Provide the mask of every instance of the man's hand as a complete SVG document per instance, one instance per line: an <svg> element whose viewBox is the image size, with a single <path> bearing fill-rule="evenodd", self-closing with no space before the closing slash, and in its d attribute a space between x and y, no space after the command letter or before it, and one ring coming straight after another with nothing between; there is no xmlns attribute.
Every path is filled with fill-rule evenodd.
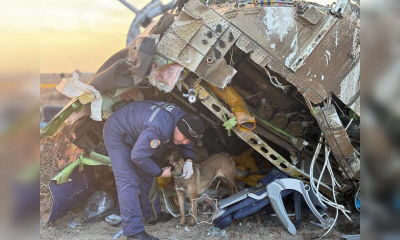
<svg viewBox="0 0 400 240"><path fill-rule="evenodd" d="M181 178L185 179L189 179L192 176L193 172L192 162L191 160L187 160L184 165L183 170L183 175L182 173Z"/></svg>
<svg viewBox="0 0 400 240"><path fill-rule="evenodd" d="M169 167L165 167L167 168L163 168L163 172L161 176L159 177L162 178L167 178L171 177L171 171L170 173L171 168Z"/></svg>

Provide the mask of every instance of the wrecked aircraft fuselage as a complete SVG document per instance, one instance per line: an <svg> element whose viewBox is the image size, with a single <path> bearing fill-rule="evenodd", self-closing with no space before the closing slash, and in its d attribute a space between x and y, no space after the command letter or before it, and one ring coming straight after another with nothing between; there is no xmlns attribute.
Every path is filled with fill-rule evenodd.
<svg viewBox="0 0 400 240"><path fill-rule="evenodd" d="M184 7L161 37L156 48L158 58L165 58L176 62L193 72L201 79L221 89L225 88L228 84L232 84L247 97L253 93L246 94L245 88L253 84L258 86L265 106L261 106L261 111L267 107L267 114L259 117L266 121L270 120L278 127L292 133L298 137L302 132L304 123L298 120L297 125L289 120L295 120L296 113L289 113L294 102L286 103L283 99L295 97L299 94L303 95L307 105L316 119L346 179L360 179L360 162L357 152L354 148L330 100L330 113L320 109L314 109L313 105L320 104L335 95L349 109L360 116L360 30L359 7L343 0L331 7L327 7L305 2L270 6L261 6L247 5L240 7L229 4L224 4L207 6L200 1L190 0ZM254 72L249 74L250 69L257 69L258 79L248 79ZM288 94L287 86L291 84L296 88ZM295 165L285 162L285 166L296 169ZM161 68L165 60L158 62ZM267 159L274 163L273 159L265 155ZM280 170L288 171L288 167Z"/></svg>
<svg viewBox="0 0 400 240"><path fill-rule="evenodd" d="M113 111L113 105L122 101L150 99L177 103L187 111L198 114L211 130L209 138L203 143L209 154L219 152L240 150L230 133L232 131L271 164L291 176L309 183L311 179L320 180L319 190L329 197L333 196L331 177L328 172L324 171L326 159L330 162L333 174L340 185L335 185L335 194L341 194L346 198L354 192L360 179L359 138L360 106L360 26L359 5L346 0L340 0L334 5L329 7L307 2L281 2L276 5L264 6L249 4L239 5L232 3L206 6L201 0L190 0L180 9L176 9L171 13L165 13L158 21L153 23L124 49L112 56L99 70L90 82L102 95L101 118L106 120ZM101 153L103 121L90 120L90 107L86 104L94 100L87 93L72 102L44 128L41 134L41 140L58 134L66 120L74 124L76 138L73 143L86 153L79 158L79 171L85 166L109 165L108 161L94 156L93 152ZM66 183L72 168L68 173L60 174L53 178L53 185ZM321 149L322 135L330 150ZM222 121L229 134L222 129ZM53 218L61 216L61 212ZM85 190L79 193L86 194Z"/></svg>

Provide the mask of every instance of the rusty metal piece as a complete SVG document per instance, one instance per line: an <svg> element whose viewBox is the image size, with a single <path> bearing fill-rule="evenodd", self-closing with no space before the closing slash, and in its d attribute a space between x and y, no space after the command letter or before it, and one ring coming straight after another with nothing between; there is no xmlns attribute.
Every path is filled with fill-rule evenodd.
<svg viewBox="0 0 400 240"><path fill-rule="evenodd" d="M272 107L271 103L264 98L262 100L261 98L261 103L259 107L258 108L258 114L261 118L266 119L268 119L272 117L274 112L273 105Z"/></svg>
<svg viewBox="0 0 400 240"><path fill-rule="evenodd" d="M211 38L213 35L211 30L207 32L206 35L208 38Z"/></svg>
<svg viewBox="0 0 400 240"><path fill-rule="evenodd" d="M282 108L278 107L274 108L274 115L272 119L272 123L276 126L280 128L282 128L286 126L288 122L288 118L285 112Z"/></svg>
<svg viewBox="0 0 400 240"><path fill-rule="evenodd" d="M297 116L293 116L295 117L290 118L287 128L287 132L292 135L297 137L301 135L303 131L303 125L300 118Z"/></svg>
<svg viewBox="0 0 400 240"><path fill-rule="evenodd" d="M334 106L330 105L322 108L320 107L313 108L313 112L322 131L326 140L327 141L334 156L340 167L349 179L360 179L360 160L357 156L349 138L344 127L341 122Z"/></svg>

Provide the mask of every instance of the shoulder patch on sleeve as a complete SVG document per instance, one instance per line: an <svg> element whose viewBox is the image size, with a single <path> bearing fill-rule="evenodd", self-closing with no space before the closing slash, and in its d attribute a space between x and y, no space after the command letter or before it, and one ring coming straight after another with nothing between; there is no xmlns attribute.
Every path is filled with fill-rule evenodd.
<svg viewBox="0 0 400 240"><path fill-rule="evenodd" d="M153 140L150 142L150 146L153 148L157 148L160 144L160 141L158 140Z"/></svg>

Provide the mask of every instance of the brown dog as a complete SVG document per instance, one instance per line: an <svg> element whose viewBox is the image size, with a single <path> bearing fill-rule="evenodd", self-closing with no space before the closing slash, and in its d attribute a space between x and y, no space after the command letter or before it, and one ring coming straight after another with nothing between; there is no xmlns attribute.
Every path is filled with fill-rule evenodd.
<svg viewBox="0 0 400 240"><path fill-rule="evenodd" d="M193 175L187 180L180 178L183 172L183 167L185 162L178 152L174 150L166 155L166 159L171 166L172 164L171 173L174 179L175 187L177 192L180 209L181 220L177 227L182 227L185 223L185 218L184 203L185 193L188 193L191 204L193 199L198 198L198 195L204 192L218 176L219 178L230 186L233 194L238 192L238 188L235 179L235 163L229 154L225 153L214 154L205 160L199 165L193 163ZM192 227L195 223L195 219L192 215L190 222L187 226ZM197 205L196 202L192 208L192 212L197 212Z"/></svg>

